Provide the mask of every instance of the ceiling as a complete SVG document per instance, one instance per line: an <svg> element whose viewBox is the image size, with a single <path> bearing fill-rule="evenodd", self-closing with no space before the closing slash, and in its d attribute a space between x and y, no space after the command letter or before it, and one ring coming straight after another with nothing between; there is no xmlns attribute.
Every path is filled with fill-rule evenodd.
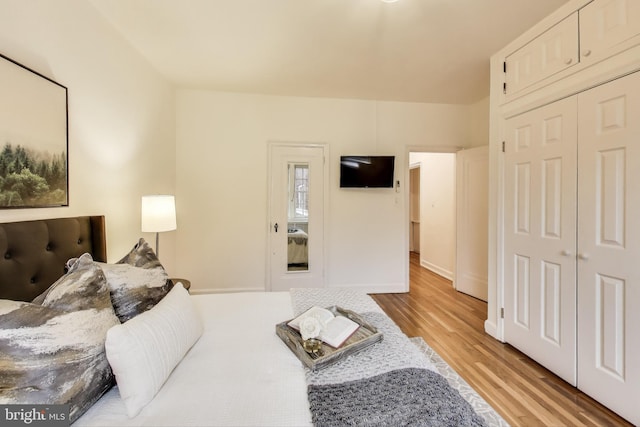
<svg viewBox="0 0 640 427"><path fill-rule="evenodd" d="M378 0L90 0L95 7L150 64L177 87L281 95L364 99L413 102L469 104L483 99L489 92L489 57L549 13L564 4L568 0L400 0L392 4Z"/></svg>

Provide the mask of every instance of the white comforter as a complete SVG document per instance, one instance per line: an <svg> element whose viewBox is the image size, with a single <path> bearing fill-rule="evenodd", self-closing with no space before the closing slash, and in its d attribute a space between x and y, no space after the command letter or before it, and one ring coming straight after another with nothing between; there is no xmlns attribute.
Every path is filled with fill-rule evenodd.
<svg viewBox="0 0 640 427"><path fill-rule="evenodd" d="M312 425L306 390L305 373L301 363L275 333L275 324L294 317L289 292L269 293L241 293L192 296L202 317L204 333L176 368L151 403L134 418L128 418L116 386L76 422L74 426L300 426Z"/></svg>

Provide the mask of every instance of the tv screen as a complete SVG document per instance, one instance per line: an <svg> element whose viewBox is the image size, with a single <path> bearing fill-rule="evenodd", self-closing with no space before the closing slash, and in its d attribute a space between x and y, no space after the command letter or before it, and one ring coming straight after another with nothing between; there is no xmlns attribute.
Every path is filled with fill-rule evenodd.
<svg viewBox="0 0 640 427"><path fill-rule="evenodd" d="M340 165L340 188L393 188L394 176L394 156L341 156Z"/></svg>

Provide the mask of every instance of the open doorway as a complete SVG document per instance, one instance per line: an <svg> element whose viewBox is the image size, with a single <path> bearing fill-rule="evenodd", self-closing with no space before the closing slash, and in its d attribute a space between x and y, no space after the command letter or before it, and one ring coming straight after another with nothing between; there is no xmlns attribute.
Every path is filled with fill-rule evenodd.
<svg viewBox="0 0 640 427"><path fill-rule="evenodd" d="M414 256L420 253L420 163L410 164L409 183L409 188L410 192L409 199L410 224L409 237L409 246L410 253Z"/></svg>
<svg viewBox="0 0 640 427"><path fill-rule="evenodd" d="M488 238L488 147L479 147L455 152L409 152L409 259L417 260L421 266L449 280L455 289L480 299L486 301L488 288L487 252Z"/></svg>
<svg viewBox="0 0 640 427"><path fill-rule="evenodd" d="M410 152L410 170L419 169L418 186L417 191L411 186L410 193L412 198L415 202L412 213L412 219L416 224L410 232L415 231L417 226L418 232L416 238L419 255L420 265L453 282L455 265L455 203L456 199L455 178L456 153ZM414 185L414 180L410 180L410 186Z"/></svg>

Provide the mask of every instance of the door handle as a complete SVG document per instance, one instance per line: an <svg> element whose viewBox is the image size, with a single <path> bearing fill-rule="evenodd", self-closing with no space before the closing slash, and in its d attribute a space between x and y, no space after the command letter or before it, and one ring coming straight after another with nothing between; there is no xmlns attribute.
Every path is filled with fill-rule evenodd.
<svg viewBox="0 0 640 427"><path fill-rule="evenodd" d="M579 255L578 253L578 258L585 261L589 259L589 254L585 253L580 253Z"/></svg>
<svg viewBox="0 0 640 427"><path fill-rule="evenodd" d="M274 228L274 229L277 234L279 226L278 223L275 223Z"/></svg>

